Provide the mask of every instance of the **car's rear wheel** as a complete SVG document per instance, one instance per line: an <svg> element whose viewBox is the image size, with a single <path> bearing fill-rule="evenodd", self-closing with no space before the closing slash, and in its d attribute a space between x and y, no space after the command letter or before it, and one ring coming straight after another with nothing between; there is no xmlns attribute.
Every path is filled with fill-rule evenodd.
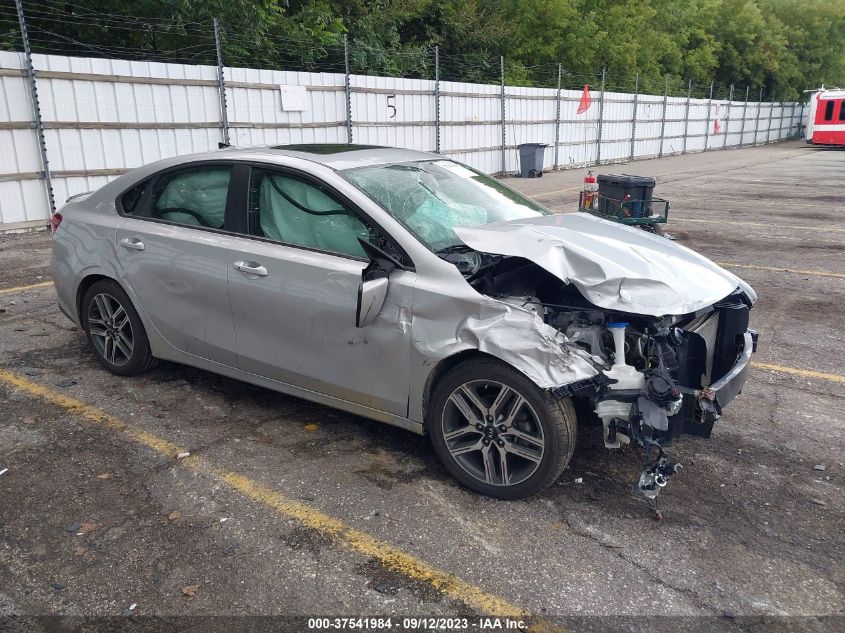
<svg viewBox="0 0 845 633"><path fill-rule="evenodd" d="M502 499L515 499L527 497L542 491L557 479L571 458L576 440L576 419L571 400L554 398L546 391L539 388L522 374L502 363L491 359L474 359L457 366L446 373L434 388L426 424L434 449L446 468L462 484L475 492Z"/></svg>
<svg viewBox="0 0 845 633"><path fill-rule="evenodd" d="M157 362L152 355L144 327L128 296L116 282L109 280L103 280L93 283L83 297L81 308L82 324L94 353L103 366L113 373L125 376L140 374L150 369Z"/></svg>

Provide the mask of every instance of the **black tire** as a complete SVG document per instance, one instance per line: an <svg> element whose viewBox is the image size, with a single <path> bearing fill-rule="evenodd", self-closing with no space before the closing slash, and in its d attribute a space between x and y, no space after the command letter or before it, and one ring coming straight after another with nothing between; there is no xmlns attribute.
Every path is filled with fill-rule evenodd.
<svg viewBox="0 0 845 633"><path fill-rule="evenodd" d="M575 448L577 429L574 407L570 398L556 399L546 390L542 390L521 373L497 360L480 358L467 361L449 370L434 387L427 414L426 425L434 450L449 473L465 487L478 493L496 498L509 500L525 498L541 492L557 480L571 458ZM526 400L512 427L503 426L501 434L489 437L490 429L473 430L471 421L464 427L461 420L468 419L454 402L453 396L469 384L481 404L493 405L498 398L497 386L505 386ZM488 477L487 455L483 446L457 456L452 455L488 439L487 451L505 462L506 467L491 468L492 476ZM543 444L541 448L511 434L518 430L523 435L541 436ZM506 454L514 447L523 453L527 447L534 461ZM517 401L513 395L512 400L501 405L508 408ZM444 437L457 434L464 443L458 444L457 439ZM486 425L497 427L500 416ZM521 470L510 471L514 461ZM466 391L460 391L456 394L463 398ZM477 413L481 409L473 405L472 410Z"/></svg>
<svg viewBox="0 0 845 633"><path fill-rule="evenodd" d="M80 317L89 345L99 361L109 371L120 376L131 376L143 373L154 367L157 363L151 352L148 338L141 320L131 301L119 284L112 280L105 279L96 282L86 291L82 299ZM96 327L100 323L92 323L95 315L102 312L100 307L103 296L113 300L112 309L116 305L123 309L128 320L131 344L129 348L131 352L127 355L122 351L115 352L115 344L111 343L111 358L109 358L109 347L103 344L103 335L92 335L92 325ZM118 333L115 327L102 325L100 331L108 327L107 337L114 339Z"/></svg>

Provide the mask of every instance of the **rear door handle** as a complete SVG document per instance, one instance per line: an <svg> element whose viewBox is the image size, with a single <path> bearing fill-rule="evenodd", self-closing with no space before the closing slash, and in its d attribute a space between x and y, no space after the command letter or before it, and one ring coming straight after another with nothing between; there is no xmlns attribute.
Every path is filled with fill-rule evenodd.
<svg viewBox="0 0 845 633"><path fill-rule="evenodd" d="M264 277L268 275L267 268L255 262L249 261L237 261L232 265L235 269L246 274Z"/></svg>
<svg viewBox="0 0 845 633"><path fill-rule="evenodd" d="M127 249L139 251L144 251L145 249L144 243L139 239L135 237L130 238L124 238L120 240L120 245Z"/></svg>

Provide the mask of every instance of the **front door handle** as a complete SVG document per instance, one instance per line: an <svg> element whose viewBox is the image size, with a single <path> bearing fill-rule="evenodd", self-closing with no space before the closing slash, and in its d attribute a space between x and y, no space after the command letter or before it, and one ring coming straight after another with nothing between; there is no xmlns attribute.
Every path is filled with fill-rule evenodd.
<svg viewBox="0 0 845 633"><path fill-rule="evenodd" d="M120 245L127 249L139 251L144 251L145 247L143 242L139 239L135 237L130 238L125 238L120 240Z"/></svg>
<svg viewBox="0 0 845 633"><path fill-rule="evenodd" d="M264 277L268 275L267 268L255 262L249 261L237 261L232 265L235 269L246 274Z"/></svg>

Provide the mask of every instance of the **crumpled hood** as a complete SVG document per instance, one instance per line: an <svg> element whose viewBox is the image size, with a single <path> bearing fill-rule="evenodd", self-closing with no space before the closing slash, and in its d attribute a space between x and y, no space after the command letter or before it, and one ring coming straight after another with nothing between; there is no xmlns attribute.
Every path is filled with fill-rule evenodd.
<svg viewBox="0 0 845 633"><path fill-rule="evenodd" d="M567 213L482 225L455 228L455 233L465 244L478 251L508 256L518 256L532 261L567 283L573 283L586 299L597 306L631 313L655 316L686 314L709 306L730 294L739 286L754 301L757 295L745 282L698 253L665 238L582 213Z"/></svg>

